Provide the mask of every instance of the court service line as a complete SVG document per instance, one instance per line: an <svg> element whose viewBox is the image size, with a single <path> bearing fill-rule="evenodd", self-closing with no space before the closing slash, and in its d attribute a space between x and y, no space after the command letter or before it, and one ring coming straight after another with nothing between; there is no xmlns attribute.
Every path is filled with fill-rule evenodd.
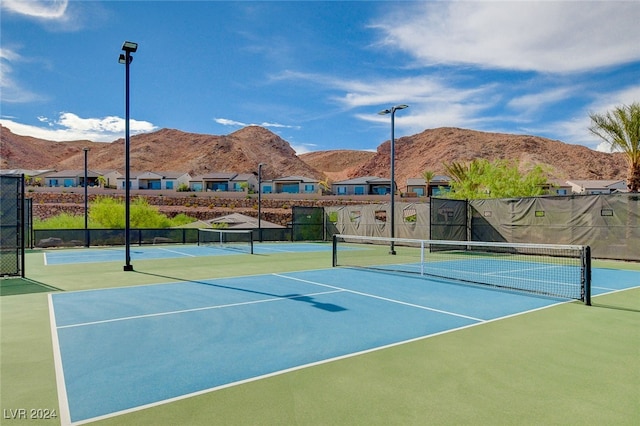
<svg viewBox="0 0 640 426"><path fill-rule="evenodd" d="M449 311L441 310L398 300L375 295L339 287L331 285L308 280L274 273L274 276L321 286L355 294L363 296L377 299L389 302L408 306L416 308L435 312L467 319L479 322L484 322L488 320L456 313Z"/></svg>
<svg viewBox="0 0 640 426"><path fill-rule="evenodd" d="M262 252L262 250L267 251L279 252L288 253L292 253L293 251L291 250L274 248L270 247L262 246L256 246L253 248L259 248Z"/></svg>
<svg viewBox="0 0 640 426"><path fill-rule="evenodd" d="M194 255L178 251L168 249L159 247L156 249L174 253L185 256L192 257L196 257L198 256Z"/></svg>
<svg viewBox="0 0 640 426"><path fill-rule="evenodd" d="M255 304L267 302L279 301L289 299L294 299L309 296L314 296L326 294L337 293L345 290L336 289L336 290L304 294L299 294L245 302L241 302L229 304L208 306L203 307L171 311L162 312L124 317L74 324L58 326L57 329L73 328L101 324L123 321L147 318L186 313L232 307Z"/></svg>

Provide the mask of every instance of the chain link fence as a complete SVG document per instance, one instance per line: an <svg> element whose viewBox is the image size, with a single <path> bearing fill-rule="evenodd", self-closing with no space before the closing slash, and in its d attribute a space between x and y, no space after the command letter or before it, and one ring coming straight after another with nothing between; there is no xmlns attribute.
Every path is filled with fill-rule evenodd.
<svg viewBox="0 0 640 426"><path fill-rule="evenodd" d="M24 176L8 175L0 175L0 276L20 276L24 277L24 245L25 229Z"/></svg>

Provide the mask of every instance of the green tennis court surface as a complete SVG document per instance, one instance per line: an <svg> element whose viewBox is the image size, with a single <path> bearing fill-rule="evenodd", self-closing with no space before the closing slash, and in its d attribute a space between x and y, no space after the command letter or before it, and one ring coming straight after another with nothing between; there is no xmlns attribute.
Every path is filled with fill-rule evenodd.
<svg viewBox="0 0 640 426"><path fill-rule="evenodd" d="M640 376L638 331L640 324L640 268L634 264L608 263L609 268L594 268L594 299L591 308L574 301L494 321L488 320L477 326L463 329L323 363L209 391L99 420L95 424L133 425L182 424L502 424L637 424ZM199 282L232 284L226 278L275 273L318 282L315 270L331 267L330 250L237 256L193 257L136 260L134 272L123 272L121 263L74 263L44 266L41 253L27 254L29 278L61 290L50 295L82 297L107 291L145 288L149 297L163 298L156 285L206 285ZM37 293L2 297L2 408L9 414L20 408L57 410L57 417L38 424L60 424L59 390L56 379L48 294ZM279 293L273 291L274 282L264 281L267 288L260 291L301 300L277 300L270 309L257 311L234 324L267 322L301 328L299 339L313 336L304 332L308 312L333 318L356 309L347 299L321 299L295 287ZM514 301L489 301L456 293L443 298L450 307L470 309L475 314L513 308L524 297L508 292L499 292ZM362 334L383 335L381 326L367 328L378 322L388 326L379 308L373 308L371 317L361 315L359 321L316 326L319 333L342 335L340 327ZM230 336L215 328L219 321L210 319L189 324L187 330L199 339L221 340ZM361 285L392 283L384 273L373 273ZM246 365L261 365L265 355L257 354L246 360ZM420 326L420 320L413 320L410 327L400 326L396 336ZM422 301L411 295L411 303L430 303L436 299L427 294ZM166 338L150 343L175 350ZM186 304L187 300L174 295L163 300ZM343 288L357 281L345 275L341 282ZM274 309L277 303L292 304L295 309ZM149 370L127 370L129 374L149 374ZM248 332L248 341L266 335ZM164 375L177 378L178 366ZM340 269L332 269L336 281L341 281ZM33 420L17 420L9 424L32 424ZM194 350L206 353L208 348L197 344ZM324 337L311 341L323 348ZM116 388L121 397L131 390ZM73 308L88 308L86 300ZM294 338L293 334L285 333L281 339ZM231 358L238 352L231 350L225 354ZM132 301L130 307L146 306ZM74 310L59 308L67 315ZM126 300L113 306L127 306ZM70 291L106 289L75 293ZM347 342L362 340L350 337Z"/></svg>

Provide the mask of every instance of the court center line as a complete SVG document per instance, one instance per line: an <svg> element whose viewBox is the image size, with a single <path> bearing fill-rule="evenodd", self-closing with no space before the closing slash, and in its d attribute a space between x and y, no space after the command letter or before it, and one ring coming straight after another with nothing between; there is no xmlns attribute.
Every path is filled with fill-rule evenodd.
<svg viewBox="0 0 640 426"><path fill-rule="evenodd" d="M320 292L305 294L299 294L293 295L259 300L221 305L206 306L204 307L154 313L109 319L68 325L58 326L57 329L73 328L78 327L100 324L146 318L170 315L194 312L232 307L284 300L289 299L294 299L302 297L314 296L333 293L337 293L346 290L335 289L335 290Z"/></svg>
<svg viewBox="0 0 640 426"><path fill-rule="evenodd" d="M435 312L467 319L479 322L483 322L487 320L456 313L428 307L426 306L414 304L384 297L371 294L348 289L322 283L274 273L273 275L284 278L321 286L355 294L363 296L377 299L389 302L408 306L416 308Z"/></svg>

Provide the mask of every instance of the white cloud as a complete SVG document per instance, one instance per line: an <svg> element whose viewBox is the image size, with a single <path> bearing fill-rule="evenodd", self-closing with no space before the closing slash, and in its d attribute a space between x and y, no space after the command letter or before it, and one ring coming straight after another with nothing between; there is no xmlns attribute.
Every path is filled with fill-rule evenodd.
<svg viewBox="0 0 640 426"><path fill-rule="evenodd" d="M44 0L2 0L0 3L2 13L14 15L22 19L36 22L41 25L49 31L57 32L61 31L66 32L78 31L89 25L93 28L100 26L108 12L96 1Z"/></svg>
<svg viewBox="0 0 640 426"><path fill-rule="evenodd" d="M268 128L281 128L296 129L300 129L300 126L289 125L281 124L282 123L263 122L258 124L254 123L246 123L235 120L223 118L214 118L214 121L219 124L226 126L244 127L251 126L258 126Z"/></svg>
<svg viewBox="0 0 640 426"><path fill-rule="evenodd" d="M424 65L451 64L470 64L485 68L528 70L543 72L571 72L588 70L631 62L640 59L636 34L640 17L640 2L577 1L529 2L420 2L407 7L398 7L390 18L384 18L371 26L382 31L384 37L383 44L399 48L415 58Z"/></svg>
<svg viewBox="0 0 640 426"><path fill-rule="evenodd" d="M262 122L262 123L258 125L262 127L273 128L283 128L294 129L298 129L302 128L299 126L289 125L279 124L281 123Z"/></svg>
<svg viewBox="0 0 640 426"><path fill-rule="evenodd" d="M550 104L567 99L575 93L576 89L572 87L559 87L514 97L507 104L507 106L521 110L525 110L531 112L538 110Z"/></svg>
<svg viewBox="0 0 640 426"><path fill-rule="evenodd" d="M398 134L418 133L430 128L450 126L455 127L473 127L479 123L478 116L480 112L493 106L498 98L495 93L497 85L487 84L472 88L455 88L442 79L433 75L422 75L413 77L391 78L366 81L342 79L313 74L294 72L287 72L277 76L278 80L286 79L307 81L317 85L321 84L331 89L343 92L342 96L334 96L330 99L347 110L368 108L371 112L356 112L353 117L367 122L388 125L390 117L377 115L378 111L400 103L407 103L411 108L397 112L395 119L395 127ZM490 120L483 119L484 124Z"/></svg>
<svg viewBox="0 0 640 426"><path fill-rule="evenodd" d="M25 60L19 53L12 49L3 46L0 50L0 91L2 95L2 101L9 103L26 103L41 100L42 97L25 88L20 82L13 77L14 71L11 63L24 62Z"/></svg>
<svg viewBox="0 0 640 426"><path fill-rule="evenodd" d="M306 144L302 143L304 144L290 144L291 148L295 151L297 155L315 151L317 147L317 145L313 144Z"/></svg>
<svg viewBox="0 0 640 426"><path fill-rule="evenodd" d="M42 127L22 124L11 120L1 119L0 123L16 134L54 141L64 141L87 140L98 142L111 142L124 136L125 126L125 120L119 117L111 116L100 118L82 118L75 114L66 112L60 114L59 119L55 120L40 116L37 120L48 126ZM152 123L130 119L130 135L150 132L158 129Z"/></svg>
<svg viewBox="0 0 640 426"><path fill-rule="evenodd" d="M587 106L588 110L587 115L590 113L596 113L601 114L611 110L617 106L624 105L628 105L635 102L640 102L640 83L636 83L635 85L623 88L617 91L598 96L596 100Z"/></svg>
<svg viewBox="0 0 640 426"><path fill-rule="evenodd" d="M640 99L640 84L624 88L614 92L608 93L599 93L593 102L587 105L575 113L577 118L572 118L564 121L553 123L544 128L530 129L539 134L547 134L550 132L554 134L562 135L562 140L569 143L580 144L599 151L610 152L610 148L608 144L601 139L590 132L589 128L591 124L590 114L596 113L603 114L620 105L628 105Z"/></svg>
<svg viewBox="0 0 640 426"><path fill-rule="evenodd" d="M60 19L64 17L69 1L65 0L3 0L1 4L2 9L6 11L15 13L29 17L34 18L51 20Z"/></svg>
<svg viewBox="0 0 640 426"><path fill-rule="evenodd" d="M213 120L219 124L227 126L236 126L243 127L248 126L246 125L248 124L237 121L223 118L216 118Z"/></svg>

